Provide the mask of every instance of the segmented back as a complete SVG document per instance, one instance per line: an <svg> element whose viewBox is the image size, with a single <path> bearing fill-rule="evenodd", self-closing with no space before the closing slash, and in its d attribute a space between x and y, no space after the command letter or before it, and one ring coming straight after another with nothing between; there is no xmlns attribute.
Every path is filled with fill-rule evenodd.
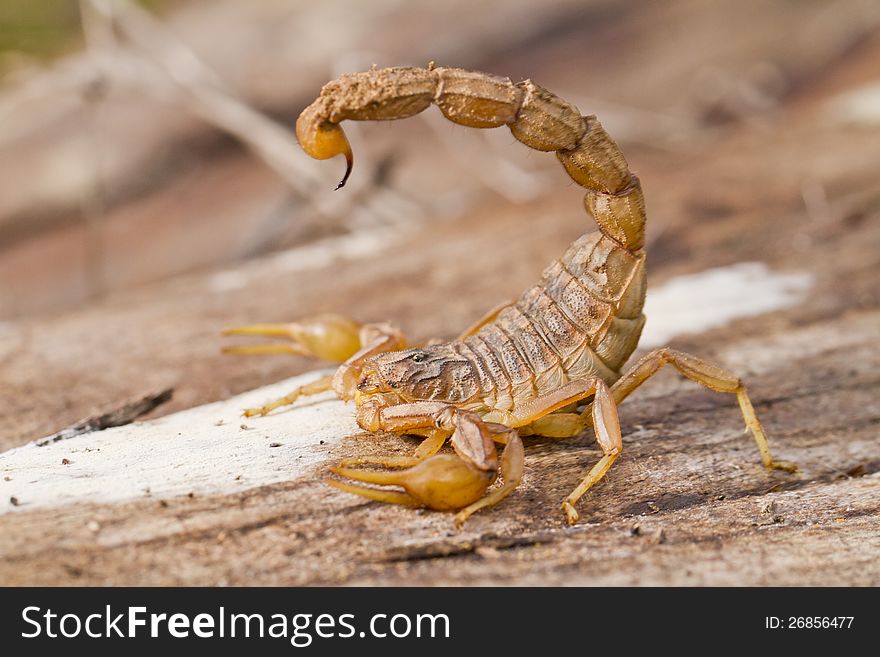
<svg viewBox="0 0 880 657"><path fill-rule="evenodd" d="M642 310L645 286L644 253L633 254L599 231L583 236L573 244L562 258L553 262L545 271L541 281L525 292L516 303L502 311L496 319L462 341L459 352L470 360L478 374L486 406L504 411L558 388L570 381L598 376L610 384L618 378L620 368L635 349L645 320Z"/></svg>

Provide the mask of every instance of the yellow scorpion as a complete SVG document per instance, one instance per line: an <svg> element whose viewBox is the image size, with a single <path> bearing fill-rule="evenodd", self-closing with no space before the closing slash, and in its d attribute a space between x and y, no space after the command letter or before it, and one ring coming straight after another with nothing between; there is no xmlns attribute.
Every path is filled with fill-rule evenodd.
<svg viewBox="0 0 880 657"><path fill-rule="evenodd" d="M525 456L520 436L574 437L592 426L603 455L561 505L570 524L578 522L577 501L606 474L623 450L617 405L667 363L683 375L715 391L734 394L766 468L794 471L796 466L772 459L767 438L739 377L700 358L668 348L652 350L622 375L620 370L635 349L646 319L642 312L646 289L644 238L645 206L641 187L619 149L594 116L581 116L577 108L529 80L516 83L507 78L430 64L427 68L386 68L342 76L323 87L318 98L298 117L295 134L306 153L319 160L344 154L348 164L341 188L351 172L354 155L340 124L343 120L391 120L412 116L435 104L451 122L475 128L509 127L515 139L538 151L553 151L572 179L587 190L584 203L600 229L581 237L544 271L540 282L515 301L498 306L451 342L433 341L409 348L402 332L388 323L360 324L340 316L324 315L288 324L265 324L228 329L227 333L287 337L291 343L229 347L233 353L294 353L342 362L336 373L294 390L291 394L245 414L264 415L305 395L332 390L342 399L355 401L357 424L368 432L415 434L424 438L412 455L348 459L330 470L341 479L327 479L334 487L384 502L458 512L454 519L458 527L472 514L507 497L521 482ZM448 440L455 453L438 453ZM505 445L499 459L494 443ZM502 483L489 490L500 472Z"/></svg>

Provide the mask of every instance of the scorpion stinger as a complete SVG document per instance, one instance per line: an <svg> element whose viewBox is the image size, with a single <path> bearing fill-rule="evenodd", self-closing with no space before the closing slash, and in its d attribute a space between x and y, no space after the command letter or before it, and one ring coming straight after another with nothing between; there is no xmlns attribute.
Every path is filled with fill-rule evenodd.
<svg viewBox="0 0 880 657"><path fill-rule="evenodd" d="M578 522L577 501L606 474L623 450L617 405L667 363L684 376L713 390L735 395L766 468L795 471L795 465L772 459L767 439L742 382L735 375L700 358L669 349L653 350L625 373L623 367L635 349L645 322L645 205L640 183L615 143L594 116L582 116L575 107L529 80L519 82L478 72L430 66L426 68L391 68L346 75L325 85L317 99L297 118L296 135L305 152L320 160L344 154L348 164L342 187L351 172L353 158L349 142L339 124L342 120L392 120L415 115L435 103L449 121L475 128L508 127L517 140L538 151L553 151L571 178L587 190L583 204L600 228L577 239L518 300L497 306L455 340L408 348L402 332L388 323L360 325L335 316L311 318L289 325L257 325L232 332L289 337L293 344L232 348L238 352L307 354L343 362L337 372L245 414L264 415L305 395L331 389L342 399L355 400L357 423L366 431L418 435L425 439L412 455L348 459L330 471L343 479L330 480L335 487L385 502L443 510L460 509L455 522L460 525L472 512L500 501L518 487L525 463L519 434L565 438L593 427L602 456L562 504L569 523ZM455 454L438 453L448 440ZM500 471L502 485L489 489ZM494 443L506 444L499 459ZM393 470L377 470L358 466L380 466Z"/></svg>
<svg viewBox="0 0 880 657"><path fill-rule="evenodd" d="M344 187L352 171L353 167L353 153L350 149L345 155L346 159L346 170L341 180L334 189L334 191L337 191L343 187Z"/></svg>

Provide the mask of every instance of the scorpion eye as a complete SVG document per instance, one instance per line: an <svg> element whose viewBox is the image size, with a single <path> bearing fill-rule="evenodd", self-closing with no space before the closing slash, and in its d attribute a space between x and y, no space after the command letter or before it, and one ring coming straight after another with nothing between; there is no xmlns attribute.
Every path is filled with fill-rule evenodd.
<svg viewBox="0 0 880 657"><path fill-rule="evenodd" d="M417 363L421 363L426 361L427 359L427 354L426 354L422 352L416 352L412 357L413 362Z"/></svg>

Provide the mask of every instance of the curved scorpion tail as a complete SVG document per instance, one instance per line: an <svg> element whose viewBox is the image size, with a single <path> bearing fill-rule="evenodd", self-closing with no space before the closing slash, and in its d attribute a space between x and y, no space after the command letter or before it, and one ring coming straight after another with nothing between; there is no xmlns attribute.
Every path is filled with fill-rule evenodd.
<svg viewBox="0 0 880 657"><path fill-rule="evenodd" d="M645 208L639 181L630 171L622 153L594 116L581 116L577 108L529 80L513 83L510 79L454 68L439 68L430 64L426 69L405 67L378 69L343 76L323 86L318 98L302 112L296 123L297 139L307 154L319 160L345 154L348 167L337 189L345 184L353 165L351 147L339 123L344 120L391 120L413 116L435 103L447 119L461 125L478 128L491 128L507 125L517 140L538 151L554 151L572 179L588 190L584 201L586 209L594 216L602 232L630 251L640 250L644 244Z"/></svg>

